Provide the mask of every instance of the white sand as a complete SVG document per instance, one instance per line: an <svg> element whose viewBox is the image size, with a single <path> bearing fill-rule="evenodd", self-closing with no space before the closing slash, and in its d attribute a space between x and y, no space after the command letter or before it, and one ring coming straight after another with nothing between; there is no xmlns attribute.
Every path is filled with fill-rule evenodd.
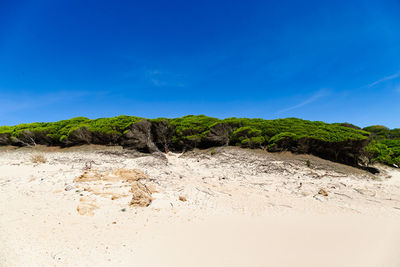
<svg viewBox="0 0 400 267"><path fill-rule="evenodd" d="M77 149L4 149L0 151L0 266L400 266L400 171L381 166L383 173L375 177L362 171L309 156L280 155L234 148L218 148L212 157L209 151L189 152L182 155L174 154L138 157L119 148L85 147ZM111 172L121 169L142 171L149 176L141 182L158 193L153 193L153 202L147 207L129 207L132 196L130 184ZM73 182L85 171L101 175L102 179L86 182ZM31 155L42 153L48 161L42 164L31 162ZM77 207L82 205L90 211L87 215L78 214ZM311 169L306 166L305 159L311 160ZM317 194L323 188L329 196ZM180 201L178 197L185 197L188 201Z"/></svg>

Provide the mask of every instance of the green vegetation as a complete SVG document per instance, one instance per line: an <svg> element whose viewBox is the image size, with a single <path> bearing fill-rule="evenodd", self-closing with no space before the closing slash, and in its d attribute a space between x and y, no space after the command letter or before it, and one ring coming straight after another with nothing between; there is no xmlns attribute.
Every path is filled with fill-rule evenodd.
<svg viewBox="0 0 400 267"><path fill-rule="evenodd" d="M311 163L310 160L307 160L306 162L306 166L310 168L311 167Z"/></svg>
<svg viewBox="0 0 400 267"><path fill-rule="evenodd" d="M220 146L229 141L230 145L253 148L266 148L270 149L281 142L285 142L290 145L295 143L300 139L305 138L332 143L338 143L350 141L371 139L372 140L364 150L370 162L379 162L390 165L400 165L400 129L392 129L379 125L370 126L363 129L349 123L336 123L330 124L317 121L310 121L293 118L271 120L240 118L228 118L222 120L202 115L196 116L191 115L180 118L169 119L165 118L152 119L148 121L155 122L166 121L163 127L168 127L168 136L165 136L165 143L173 149L182 149L196 147L209 147L214 145L221 136ZM52 145L65 143L74 131L84 128L91 132L102 134L97 136L97 140L107 136L112 136L111 140L117 140L129 130L127 127L144 119L132 116L119 116L112 118L89 119L84 117L80 117L54 122L42 122L0 127L0 140L3 144L7 144L7 140L17 140L25 136L39 138L46 141L41 143ZM212 155L216 152L211 150Z"/></svg>
<svg viewBox="0 0 400 267"><path fill-rule="evenodd" d="M350 123L345 122L343 123L333 123L333 125L337 125L345 127L353 128L354 129L361 130L361 128L357 126Z"/></svg>
<svg viewBox="0 0 400 267"><path fill-rule="evenodd" d="M130 125L143 119L132 116L120 116L112 118L102 118L91 120L84 117L78 117L68 120L64 120L56 122L40 123L21 124L14 126L4 126L0 127L0 134L7 133L16 138L20 137L23 133L28 131L32 133L42 133L56 142L62 142L66 138L75 130L86 127L88 129L93 132L122 135L124 130Z"/></svg>
<svg viewBox="0 0 400 267"><path fill-rule="evenodd" d="M245 126L239 128L233 132L230 139L232 144L239 145L243 147L260 147L267 142L261 130L254 127L249 126Z"/></svg>
<svg viewBox="0 0 400 267"><path fill-rule="evenodd" d="M385 139L389 138L390 130L390 129L384 126L380 125L375 125L373 126L365 127L363 130L367 131L371 133L373 138L376 139Z"/></svg>
<svg viewBox="0 0 400 267"><path fill-rule="evenodd" d="M341 143L345 146L347 141L372 140L365 149L365 153L371 162L379 162L390 165L396 164L400 166L400 129L390 129L381 125L370 126L363 129L349 123L336 123L330 124L318 121L310 121L293 118L271 120L240 118L228 118L222 120L202 115L196 116L191 115L172 119L165 118L149 119L150 122L168 121L163 127L167 127L163 142L172 149L177 150L196 147L208 147L218 144L222 145L227 143L243 147L256 148L266 148L273 150L274 146L282 143L289 147L302 138L332 143ZM127 127L144 119L132 116L119 116L112 118L89 119L84 117L79 117L56 122L20 124L15 126L0 126L0 140L3 144L7 144L7 137L14 141L23 137L27 140L32 137L43 140L42 144L57 145L65 144L72 132L84 128L93 133L101 133L95 137L99 139L110 137L111 144L118 142L118 137L124 135L129 129ZM211 150L212 155L216 152Z"/></svg>
<svg viewBox="0 0 400 267"><path fill-rule="evenodd" d="M212 157L214 154L215 156L215 152L216 153L214 149L212 149L210 153Z"/></svg>
<svg viewBox="0 0 400 267"><path fill-rule="evenodd" d="M220 121L219 119L205 116L203 115L196 116L192 115L188 115L181 118L176 118L169 120L170 126L175 128L175 133L172 139L172 143L179 146L188 142L194 143L196 147L200 143L202 139L209 130L211 126L215 125L216 123Z"/></svg>
<svg viewBox="0 0 400 267"><path fill-rule="evenodd" d="M169 127L173 130L172 143L179 146L189 143L195 146L201 143L217 124L221 124L228 125L231 130L229 138L230 144L246 147L264 147L283 139L290 139L297 140L305 137L330 142L340 142L348 140L360 140L367 139L369 135L368 132L347 127L337 124L329 124L316 121L316 122L292 118L272 120L237 118L230 118L222 120L202 115L196 116L190 115L180 118L168 119L162 118L149 120L153 122L165 120L169 122ZM0 134L5 133L18 138L24 133L28 132L35 133L40 133L57 142L63 142L74 131L78 129L85 128L93 132L109 134L122 135L126 132L128 126L141 120L142 118L131 116L120 116L112 118L101 118L92 120L84 117L79 117L55 122L22 124L14 126L4 126L0 127Z"/></svg>
<svg viewBox="0 0 400 267"><path fill-rule="evenodd" d="M224 124L229 126L232 130L229 139L229 144L245 147L256 148L265 147L285 138L296 140L303 138L309 138L329 142L342 142L350 140L363 140L369 137L368 132L349 127L346 127L339 124L329 124L322 122L316 122L292 118L272 120L237 118L230 118L221 120L203 115L197 116L190 115L181 118L169 119L170 127L175 127L175 133L172 138L172 144L176 147L180 147L186 144L196 147L202 144L202 142L217 124Z"/></svg>
<svg viewBox="0 0 400 267"><path fill-rule="evenodd" d="M283 138L289 138L295 140L306 137L329 142L339 142L349 140L360 140L367 139L369 135L367 132L354 129L333 124L329 124L317 121L310 121L293 118L280 119L274 120L230 118L229 119L221 120L239 128L233 133L233 140L235 140L236 136L249 138L256 137L263 137L264 141L263 144L269 143L273 143Z"/></svg>
<svg viewBox="0 0 400 267"><path fill-rule="evenodd" d="M371 136L373 140L365 149L367 156L371 162L380 162L389 165L397 164L399 167L400 163L400 129L390 129L384 126L377 125L364 128L364 130L371 132Z"/></svg>

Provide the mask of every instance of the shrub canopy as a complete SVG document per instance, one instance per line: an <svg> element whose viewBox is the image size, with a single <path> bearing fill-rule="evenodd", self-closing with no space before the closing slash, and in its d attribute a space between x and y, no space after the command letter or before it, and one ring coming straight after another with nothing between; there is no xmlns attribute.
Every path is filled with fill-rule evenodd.
<svg viewBox="0 0 400 267"><path fill-rule="evenodd" d="M160 121L164 120L169 122L169 127L174 127L174 134L173 138L177 141L182 140L190 140L197 139L201 140L216 124L224 123L232 127L233 131L230 137L231 143L236 144L240 144L253 140L263 145L282 137L289 137L295 139L306 137L312 138L329 142L339 142L349 140L360 140L368 138L369 134L368 132L347 127L337 124L332 124L316 121L310 121L293 118L271 120L240 118L230 118L222 120L201 115L196 116L190 115L179 118L169 119L164 118L154 119L150 119L150 121ZM4 126L0 127L0 133L7 133L13 136L18 137L23 131L37 132L41 132L54 139L60 140L66 137L75 130L85 127L90 131L121 135L125 132L128 126L139 121L143 120L143 118L132 116L117 116L119 117L107 118L90 119L83 117L78 117L67 120L55 122L41 122L37 123L21 124L14 126Z"/></svg>
<svg viewBox="0 0 400 267"><path fill-rule="evenodd" d="M29 131L33 133L38 132L43 132L49 137L57 141L61 141L69 136L69 134L75 130L85 127L94 132L114 133L120 135L121 135L123 130L130 125L141 120L141 118L132 116L117 116L119 117L107 118L102 118L91 120L85 117L78 117L67 120L64 120L56 122L41 122L37 123L21 124L14 126L4 126L0 127L0 133L8 133L14 137L19 137L23 131Z"/></svg>

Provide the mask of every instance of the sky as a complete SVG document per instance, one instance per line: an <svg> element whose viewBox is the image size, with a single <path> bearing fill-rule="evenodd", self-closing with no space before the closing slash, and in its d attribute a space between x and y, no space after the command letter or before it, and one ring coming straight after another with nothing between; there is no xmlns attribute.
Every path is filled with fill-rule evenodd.
<svg viewBox="0 0 400 267"><path fill-rule="evenodd" d="M174 0L163 1L149 0L144 1L12 0L0 0L0 126L41 121L55 121L80 116L92 118L131 115L149 118L164 117L178 117L191 114L202 114L219 118L242 117L271 119L290 117L329 122L349 122L363 127L378 124L394 128L400 128L400 4L399 0L361 1L266 1L204 0L200 1Z"/></svg>

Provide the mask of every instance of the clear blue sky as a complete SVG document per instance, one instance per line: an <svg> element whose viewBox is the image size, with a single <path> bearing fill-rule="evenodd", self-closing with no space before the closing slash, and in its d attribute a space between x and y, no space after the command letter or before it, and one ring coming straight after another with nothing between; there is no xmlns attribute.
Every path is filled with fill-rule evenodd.
<svg viewBox="0 0 400 267"><path fill-rule="evenodd" d="M0 0L0 125L10 125L25 122L60 120L78 116L93 118L114 116L122 114L149 117L173 117L191 114L202 114L218 117L258 117L267 119L293 117L330 122L349 122L362 126L381 124L394 128L400 125L400 1L393 1L221 1L215 0L183 1L106 1Z"/></svg>

